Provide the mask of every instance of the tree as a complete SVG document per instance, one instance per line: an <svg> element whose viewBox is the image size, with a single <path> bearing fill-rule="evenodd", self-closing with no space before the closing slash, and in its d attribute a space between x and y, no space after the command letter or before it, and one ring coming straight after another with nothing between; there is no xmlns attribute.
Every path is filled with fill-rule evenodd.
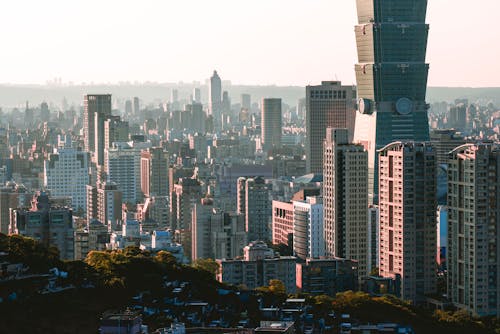
<svg viewBox="0 0 500 334"><path fill-rule="evenodd" d="M155 260L161 264L165 265L168 267L172 267L176 265L177 263L177 261L175 257L169 252L162 250L157 253L155 257Z"/></svg>
<svg viewBox="0 0 500 334"><path fill-rule="evenodd" d="M209 272L215 278L219 271L219 265L215 260L211 259L197 259L191 264L194 268L203 270Z"/></svg>
<svg viewBox="0 0 500 334"><path fill-rule="evenodd" d="M286 289L284 284L281 280L275 279L271 279L269 282L269 291L274 294L286 294Z"/></svg>

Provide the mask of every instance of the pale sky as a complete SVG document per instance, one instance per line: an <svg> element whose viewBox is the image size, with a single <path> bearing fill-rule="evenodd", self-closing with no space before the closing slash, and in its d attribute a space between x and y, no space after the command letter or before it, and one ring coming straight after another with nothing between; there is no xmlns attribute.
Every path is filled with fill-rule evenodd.
<svg viewBox="0 0 500 334"><path fill-rule="evenodd" d="M216 68L223 79L242 84L305 85L336 78L348 84L354 83L354 65L356 58L354 26L357 22L355 0L50 0L1 0L0 8L0 83L42 83L55 77L61 77L64 82L96 82L140 81L179 82L204 81ZM496 28L500 12L500 0L429 0L428 22L431 26L427 60L431 66L429 86L500 86L500 37Z"/></svg>

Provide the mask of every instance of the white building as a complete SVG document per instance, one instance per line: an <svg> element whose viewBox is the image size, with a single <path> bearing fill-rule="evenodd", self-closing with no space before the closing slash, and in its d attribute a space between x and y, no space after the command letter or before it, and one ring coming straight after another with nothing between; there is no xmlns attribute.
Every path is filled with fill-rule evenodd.
<svg viewBox="0 0 500 334"><path fill-rule="evenodd" d="M44 185L50 192L51 196L58 197L71 197L72 202L72 206L75 212L80 209L86 211L86 187L89 183L89 154L72 148L71 139L64 141L59 137L59 146L48 158L44 163Z"/></svg>
<svg viewBox="0 0 500 334"><path fill-rule="evenodd" d="M317 258L325 256L325 247L323 217L323 202L321 197L307 197L305 201L293 201L293 215L294 229L293 236L294 240L293 245L296 256L304 259L309 258Z"/></svg>

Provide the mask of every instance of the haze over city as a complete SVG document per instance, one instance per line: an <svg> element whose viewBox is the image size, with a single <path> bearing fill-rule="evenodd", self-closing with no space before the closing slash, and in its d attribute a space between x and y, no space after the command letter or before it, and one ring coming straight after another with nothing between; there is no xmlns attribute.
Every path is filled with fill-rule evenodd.
<svg viewBox="0 0 500 334"><path fill-rule="evenodd" d="M65 82L103 83L125 81L187 82L196 81L204 82L213 69L217 69L225 79L240 84L305 85L336 78L350 84L355 84L353 67L356 59L356 51L353 26L357 22L355 1L338 0L257 0L249 2L240 0L126 1L108 0L47 1L21 0L2 2L0 14L0 27L2 33L2 52L0 56L0 83L44 84L48 80L59 77ZM429 76L429 86L500 87L500 47L496 30L491 28L500 10L500 2L496 0L429 0L427 21L431 24L427 60L431 65Z"/></svg>

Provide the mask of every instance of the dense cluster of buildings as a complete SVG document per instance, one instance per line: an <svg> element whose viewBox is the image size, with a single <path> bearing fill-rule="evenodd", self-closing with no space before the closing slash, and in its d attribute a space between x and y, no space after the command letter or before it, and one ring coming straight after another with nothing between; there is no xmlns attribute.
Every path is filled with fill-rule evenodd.
<svg viewBox="0 0 500 334"><path fill-rule="evenodd" d="M358 3L359 23L356 27L359 62L356 66L357 87L343 85L338 80L305 87L305 99L292 108L280 98L265 98L253 104L251 94L242 94L240 103L233 103L216 71L208 82L208 98L204 99L198 86L191 96L182 99L174 88L167 103L142 105L138 98L124 101L107 94L85 94L82 109L55 114L45 102L38 109L26 106L24 123L8 120L9 127L0 129L0 178L4 185L0 190L0 233L22 234L58 248L63 259L83 259L93 250L115 250L133 246L153 252L168 250L182 263L211 258L219 264L218 280L251 289L267 285L274 279L282 281L287 291L334 295L338 292L364 288L375 294L377 283L383 281L389 292L415 304L425 303L427 298L446 293L450 303L480 316L497 315L500 309L500 143L500 114L492 105L480 106L461 99L450 105L429 105L425 102L428 66L425 62L428 26L425 22L426 1L405 0L395 5L390 1L364 1ZM447 291L439 291L437 281L440 275L447 278Z"/></svg>

